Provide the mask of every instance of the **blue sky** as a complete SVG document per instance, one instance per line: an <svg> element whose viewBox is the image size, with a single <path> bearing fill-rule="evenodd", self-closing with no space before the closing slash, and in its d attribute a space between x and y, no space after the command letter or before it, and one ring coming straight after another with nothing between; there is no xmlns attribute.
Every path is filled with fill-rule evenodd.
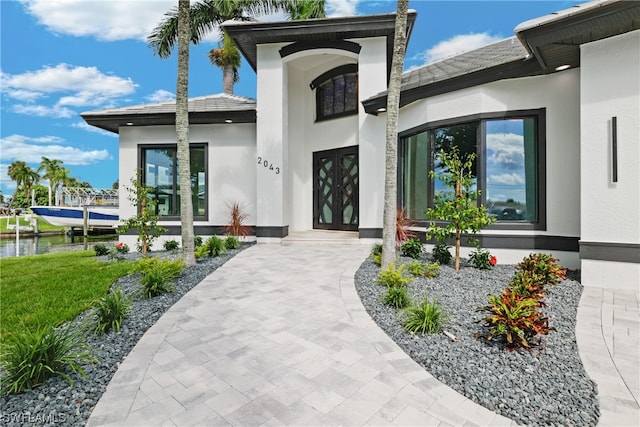
<svg viewBox="0 0 640 427"><path fill-rule="evenodd" d="M6 197L13 193L15 186L5 173L13 161L22 160L36 170L43 156L62 161L73 177L90 183L97 188L111 187L118 177L118 136L86 125L79 114L86 111L169 100L175 97L176 55L166 60L155 56L145 41L146 36L162 18L164 12L177 5L177 0L0 0L0 72L1 76L0 133L0 189ZM448 1L410 0L409 7L419 13L407 51L405 68L411 68L512 36L514 28L521 22L573 6L581 1ZM214 33L191 50L189 95L193 97L223 92L221 72L208 61L207 52L217 45L219 34ZM325 0L330 17L394 12L397 2L384 0ZM236 95L255 97L255 73L244 60L235 90Z"/></svg>

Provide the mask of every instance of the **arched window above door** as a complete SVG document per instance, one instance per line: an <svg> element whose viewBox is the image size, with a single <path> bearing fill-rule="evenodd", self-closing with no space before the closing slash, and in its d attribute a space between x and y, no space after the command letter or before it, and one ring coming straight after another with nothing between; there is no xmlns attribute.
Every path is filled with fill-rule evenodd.
<svg viewBox="0 0 640 427"><path fill-rule="evenodd" d="M335 68L324 73L312 81L311 88L316 90L316 121L322 121L357 114L358 110L358 71L357 64L347 64Z"/></svg>

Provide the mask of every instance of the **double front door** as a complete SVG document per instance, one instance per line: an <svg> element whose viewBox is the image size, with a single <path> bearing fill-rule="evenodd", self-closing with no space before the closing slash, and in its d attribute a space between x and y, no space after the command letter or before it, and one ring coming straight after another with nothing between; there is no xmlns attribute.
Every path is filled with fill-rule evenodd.
<svg viewBox="0 0 640 427"><path fill-rule="evenodd" d="M317 229L357 231L359 218L358 161L358 146L349 147L313 153L313 226Z"/></svg>

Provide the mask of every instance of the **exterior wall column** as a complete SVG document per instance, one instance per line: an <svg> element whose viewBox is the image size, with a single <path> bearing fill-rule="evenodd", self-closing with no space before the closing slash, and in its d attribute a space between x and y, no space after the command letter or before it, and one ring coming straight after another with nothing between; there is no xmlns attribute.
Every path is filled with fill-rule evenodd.
<svg viewBox="0 0 640 427"><path fill-rule="evenodd" d="M640 30L586 44L581 46L581 186L581 233L580 250L583 285L637 290L640 282L640 123ZM616 151L613 147L614 135L617 141L617 166L615 161Z"/></svg>
<svg viewBox="0 0 640 427"><path fill-rule="evenodd" d="M256 169L256 235L259 241L278 240L288 234L287 200L289 171L288 164L287 99L287 80L286 69L279 54L280 45L259 45L257 49L257 89L256 158L254 162Z"/></svg>
<svg viewBox="0 0 640 427"><path fill-rule="evenodd" d="M360 213L359 226L361 238L382 238L384 195L385 163L385 149L386 139L385 135L386 115L373 116L364 112L361 102L378 93L387 89L387 77L386 38L381 37L370 39L354 40L362 46L359 57L359 114L358 118L359 134L359 191L360 195L359 208Z"/></svg>

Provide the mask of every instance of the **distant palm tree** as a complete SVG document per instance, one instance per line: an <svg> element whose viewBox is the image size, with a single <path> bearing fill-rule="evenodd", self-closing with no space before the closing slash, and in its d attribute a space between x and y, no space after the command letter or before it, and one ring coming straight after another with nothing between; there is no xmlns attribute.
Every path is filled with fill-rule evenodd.
<svg viewBox="0 0 640 427"><path fill-rule="evenodd" d="M9 208L11 208L16 196L20 190L23 190L25 199L28 199L30 190L34 183L38 182L40 175L30 167L23 161L15 161L8 167L8 175L10 179L16 182L16 189L10 203Z"/></svg>
<svg viewBox="0 0 640 427"><path fill-rule="evenodd" d="M42 157L42 161L37 171L39 173L45 172L43 173L42 178L48 181L49 205L53 204L52 203L51 198L51 194L56 192L58 187L60 183L61 175L61 169L64 169L62 160L54 159L52 160L46 157Z"/></svg>
<svg viewBox="0 0 640 427"><path fill-rule="evenodd" d="M321 18L326 16L324 8L325 0L207 0L194 4L190 8L191 27L190 37L191 43L198 44L204 35L214 29L227 20L253 20L255 16L281 11L289 14L290 18L295 20L300 19ZM229 94L233 94L233 84L239 80L240 55L236 47L231 41L223 39L216 49L212 49L209 54L209 58L214 65L221 67L223 74L223 92ZM147 40L154 53L163 58L169 57L177 40L178 29L177 10L174 8L165 14L164 20L152 31Z"/></svg>

